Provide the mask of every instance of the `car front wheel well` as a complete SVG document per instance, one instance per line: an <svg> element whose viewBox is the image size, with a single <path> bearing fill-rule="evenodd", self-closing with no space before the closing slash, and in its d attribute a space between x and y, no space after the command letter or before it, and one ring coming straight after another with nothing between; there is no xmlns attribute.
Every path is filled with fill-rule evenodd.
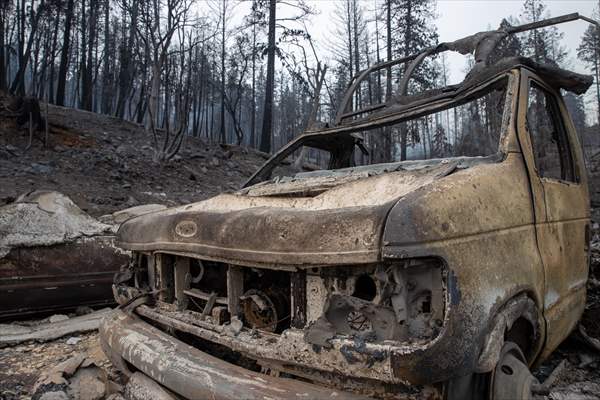
<svg viewBox="0 0 600 400"><path fill-rule="evenodd" d="M475 372L482 373L490 372L496 364L500 356L500 352L502 347L505 342L509 341L517 344L526 357L528 362L532 361L539 349L541 333L540 313L536 304L526 293L522 293L507 301L496 313L489 326L476 367Z"/></svg>
<svg viewBox="0 0 600 400"><path fill-rule="evenodd" d="M527 361L532 361L536 351L536 344L537 340L536 335L537 330L531 321L528 318L520 317L515 320L510 328L509 327L505 334L505 342L513 342L520 348Z"/></svg>

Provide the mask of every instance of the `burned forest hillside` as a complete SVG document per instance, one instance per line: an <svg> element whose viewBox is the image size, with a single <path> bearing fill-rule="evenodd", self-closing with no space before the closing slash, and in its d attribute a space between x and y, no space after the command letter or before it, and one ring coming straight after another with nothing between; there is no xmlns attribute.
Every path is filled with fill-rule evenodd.
<svg viewBox="0 0 600 400"><path fill-rule="evenodd" d="M48 143L44 146L44 130L34 131L31 146L27 150L29 139L28 123L19 126L17 117L10 109L10 98L2 94L0 101L0 205L11 202L20 195L35 190L56 190L69 196L84 210L93 216L97 216L140 204L155 203L170 206L198 201L224 191L236 190L265 160L265 155L255 150L233 145L224 146L209 144L198 138L186 137L185 146L174 159L167 163L159 164L153 161L153 151L150 138L143 126L108 116L74 109L48 105ZM46 111L42 105L42 115Z"/></svg>

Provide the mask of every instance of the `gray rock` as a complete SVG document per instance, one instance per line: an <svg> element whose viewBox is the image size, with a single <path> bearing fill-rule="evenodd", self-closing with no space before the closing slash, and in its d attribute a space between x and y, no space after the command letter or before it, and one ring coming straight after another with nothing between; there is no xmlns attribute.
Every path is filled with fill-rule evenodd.
<svg viewBox="0 0 600 400"><path fill-rule="evenodd" d="M71 337L67 339L66 344L69 345L75 345L79 343L82 339L79 337Z"/></svg>
<svg viewBox="0 0 600 400"><path fill-rule="evenodd" d="M30 166L29 170L34 173L41 174L47 174L51 173L53 169L50 166L39 163L31 163Z"/></svg>
<svg viewBox="0 0 600 400"><path fill-rule="evenodd" d="M70 380L70 384L69 388L73 398L84 400L100 400L104 398L106 394L106 374L103 370L96 366L93 365L85 368L79 368Z"/></svg>
<svg viewBox="0 0 600 400"><path fill-rule="evenodd" d="M129 146L122 144L116 148L115 152L121 156L128 155L126 154L130 153L130 150Z"/></svg>

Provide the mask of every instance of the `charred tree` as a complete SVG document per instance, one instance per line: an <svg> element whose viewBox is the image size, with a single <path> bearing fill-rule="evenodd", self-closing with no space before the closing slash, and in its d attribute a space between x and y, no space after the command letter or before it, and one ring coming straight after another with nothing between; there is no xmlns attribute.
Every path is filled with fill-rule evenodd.
<svg viewBox="0 0 600 400"><path fill-rule="evenodd" d="M65 13L65 24L63 36L63 40L58 76L56 99L56 104L62 106L65 104L66 80L69 63L70 42L71 34L71 27L73 16L74 0L68 0Z"/></svg>
<svg viewBox="0 0 600 400"><path fill-rule="evenodd" d="M275 41L276 19L276 0L269 0L269 15L268 34L267 57L267 64L266 83L262 126L260 146L260 150L267 153L271 152L271 140L272 134L273 112L274 83L275 75L275 59L276 45Z"/></svg>

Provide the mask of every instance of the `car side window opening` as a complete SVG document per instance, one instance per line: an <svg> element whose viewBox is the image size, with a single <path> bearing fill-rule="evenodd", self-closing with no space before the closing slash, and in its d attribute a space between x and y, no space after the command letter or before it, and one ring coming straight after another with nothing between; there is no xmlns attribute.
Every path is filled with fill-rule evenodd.
<svg viewBox="0 0 600 400"><path fill-rule="evenodd" d="M540 177L566 181L575 181L573 162L566 131L556 100L550 93L532 81L529 88L526 121L527 127L531 140L536 169Z"/></svg>

